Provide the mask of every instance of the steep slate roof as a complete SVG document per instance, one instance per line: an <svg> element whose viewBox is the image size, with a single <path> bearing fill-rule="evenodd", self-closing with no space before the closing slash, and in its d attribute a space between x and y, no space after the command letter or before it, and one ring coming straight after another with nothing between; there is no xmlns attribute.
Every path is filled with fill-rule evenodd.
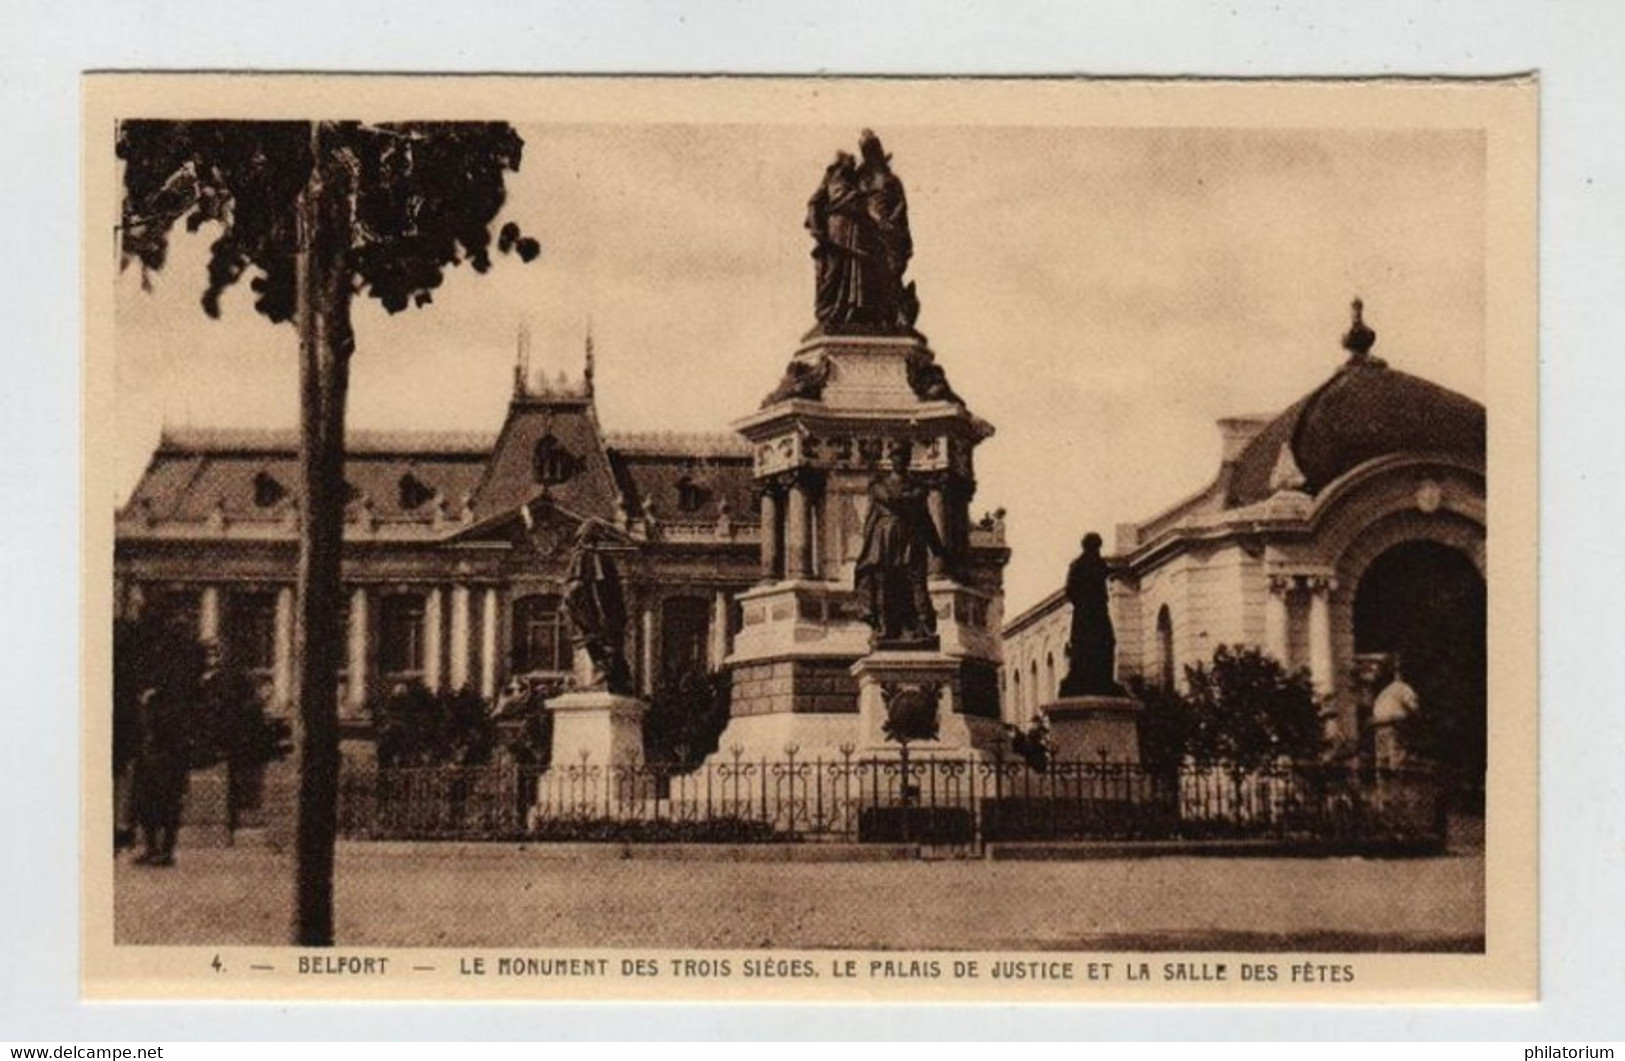
<svg viewBox="0 0 1625 1061"><path fill-rule="evenodd" d="M622 494L634 513L644 513L646 502L651 502L654 516L665 523L715 524L725 510L734 522L755 522L751 450L741 439L728 434L612 434L607 441ZM687 491L680 489L684 479L690 484ZM692 507L681 506L686 496Z"/></svg>
<svg viewBox="0 0 1625 1061"><path fill-rule="evenodd" d="M156 520L201 521L218 511L231 520L274 520L298 495L297 433L291 430L165 429L149 467L131 495L131 506L143 506ZM378 520L432 523L436 507L428 499L413 507L402 507L401 479L411 474L431 495L438 494L454 515L479 481L490 450L490 436L428 432L422 434L351 432L344 477L359 497L365 497ZM264 505L258 488L262 475L274 483L276 500Z"/></svg>
<svg viewBox="0 0 1625 1061"><path fill-rule="evenodd" d="M627 433L602 436L588 398L516 398L501 434L438 432L349 432L345 479L379 522L429 525L436 520L439 496L449 517L459 517L466 499L478 521L513 512L543 491L535 476L535 448L549 434L562 449L581 462L574 475L546 490L556 506L579 514L617 523L623 496L634 516L642 514L647 499L660 522L714 525L726 509L734 523L755 523L751 452L742 440L729 434ZM297 433L288 429L167 428L147 469L130 498L130 511L144 510L156 521L201 522L218 512L230 521L273 521L282 517L298 496ZM421 504L403 507L401 483L408 474L423 486ZM686 477L694 488L692 509L681 508L679 483ZM273 502L263 505L262 476L274 483Z"/></svg>
<svg viewBox="0 0 1625 1061"><path fill-rule="evenodd" d="M620 495L589 397L515 398L473 498L474 517L480 521L517 508L544 492L535 475L536 447L550 436L558 449L576 466L574 473L561 482L548 486L546 491L557 504L576 513L614 524L620 513Z"/></svg>

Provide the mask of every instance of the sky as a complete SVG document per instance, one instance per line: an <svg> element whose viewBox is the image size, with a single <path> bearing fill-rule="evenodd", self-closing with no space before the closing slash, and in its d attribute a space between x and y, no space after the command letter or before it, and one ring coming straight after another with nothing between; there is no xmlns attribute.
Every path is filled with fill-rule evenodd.
<svg viewBox="0 0 1625 1061"><path fill-rule="evenodd" d="M1483 136L1472 130L1044 127L905 125L877 128L907 190L923 331L958 394L998 432L978 449L974 514L1005 507L1012 560L1006 572L1006 616L1013 616L1058 586L1084 532L1147 519L1210 481L1218 462L1217 418L1279 411L1336 370L1351 297L1359 295L1389 365L1484 400L1485 162ZM721 431L756 408L813 321L810 240L802 226L806 201L836 149L855 151L859 128L805 125L520 125L527 146L503 213L540 239L544 253L531 265L501 256L487 275L453 269L430 307L389 316L371 299L359 303L348 422L352 428L497 430L510 395L518 332L529 329L533 369L578 377L588 329L596 345L598 413L607 430ZM254 315L246 284L226 295L218 322L200 310L209 233L178 234L165 268L144 292L136 269L120 274L115 303L116 498L122 504L142 472L163 425L293 427L297 410L296 333Z"/></svg>

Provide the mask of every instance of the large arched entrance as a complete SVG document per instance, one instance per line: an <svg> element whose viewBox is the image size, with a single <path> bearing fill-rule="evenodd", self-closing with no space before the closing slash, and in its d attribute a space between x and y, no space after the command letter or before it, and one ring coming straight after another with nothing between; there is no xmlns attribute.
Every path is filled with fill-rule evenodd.
<svg viewBox="0 0 1625 1061"><path fill-rule="evenodd" d="M1486 678L1487 656L1485 580L1472 560L1458 549L1437 542L1421 540L1396 544L1378 555L1358 581L1354 603L1355 650L1360 654L1394 654L1400 658L1405 679L1416 691L1420 706L1409 730L1411 750L1440 764L1458 809L1468 811L1482 808L1487 743L1486 726Z"/></svg>

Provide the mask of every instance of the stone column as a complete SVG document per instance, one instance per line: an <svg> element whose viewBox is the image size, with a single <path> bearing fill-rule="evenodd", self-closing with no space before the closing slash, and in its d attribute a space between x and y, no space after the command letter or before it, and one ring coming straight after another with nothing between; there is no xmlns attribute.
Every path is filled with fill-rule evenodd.
<svg viewBox="0 0 1625 1061"><path fill-rule="evenodd" d="M772 487L763 488L761 495L761 553L762 575L765 582L778 579L781 568L780 536L781 530L777 493Z"/></svg>
<svg viewBox="0 0 1625 1061"><path fill-rule="evenodd" d="M1267 578L1267 588L1264 606L1264 651L1290 670L1288 626L1288 597L1293 581L1290 576L1272 575Z"/></svg>
<svg viewBox="0 0 1625 1061"><path fill-rule="evenodd" d="M729 607L728 594L719 590L714 595L711 613L710 650L709 667L714 670L721 668L730 650L729 637Z"/></svg>
<svg viewBox="0 0 1625 1061"><path fill-rule="evenodd" d="M284 586L277 590L275 608L274 666L273 671L273 703L280 711L290 712L293 692L293 628L294 592L292 588Z"/></svg>
<svg viewBox="0 0 1625 1061"><path fill-rule="evenodd" d="M644 606L641 618L641 687L645 695L652 695L655 684L657 617L658 601L652 600Z"/></svg>
<svg viewBox="0 0 1625 1061"><path fill-rule="evenodd" d="M424 683L432 693L442 688L442 661L443 645L442 622L442 589L433 586L426 595L424 613Z"/></svg>
<svg viewBox="0 0 1625 1061"><path fill-rule="evenodd" d="M1335 682L1330 614L1330 595L1335 589L1335 582L1331 577L1317 576L1309 579L1310 607L1308 620L1309 662L1310 674L1317 694L1325 695L1332 691Z"/></svg>
<svg viewBox="0 0 1625 1061"><path fill-rule="evenodd" d="M480 687L481 695L489 699L495 695L497 680L497 627L498 623L497 590L494 586L483 590L482 610L480 670L481 674Z"/></svg>
<svg viewBox="0 0 1625 1061"><path fill-rule="evenodd" d="M217 642L219 638L220 616L220 592L217 586L209 585L202 589L199 601L199 622L198 637L201 642Z"/></svg>
<svg viewBox="0 0 1625 1061"><path fill-rule="evenodd" d="M351 593L348 636L348 666L350 678L350 703L358 709L365 703L370 676L368 670L369 597L365 588L357 587Z"/></svg>
<svg viewBox="0 0 1625 1061"><path fill-rule="evenodd" d="M789 483L785 521L786 561L786 579L805 579L811 577L811 507L808 495L808 485L804 477L798 475Z"/></svg>
<svg viewBox="0 0 1625 1061"><path fill-rule="evenodd" d="M946 552L952 550L951 532L947 519L947 503L945 497L945 485L941 477L934 477L929 480L927 502L930 517ZM928 572L933 575L940 575L948 572L947 555L930 554L928 561Z"/></svg>
<svg viewBox="0 0 1625 1061"><path fill-rule="evenodd" d="M452 690L461 690L470 684L470 600L468 586L458 584L451 589L449 683Z"/></svg>

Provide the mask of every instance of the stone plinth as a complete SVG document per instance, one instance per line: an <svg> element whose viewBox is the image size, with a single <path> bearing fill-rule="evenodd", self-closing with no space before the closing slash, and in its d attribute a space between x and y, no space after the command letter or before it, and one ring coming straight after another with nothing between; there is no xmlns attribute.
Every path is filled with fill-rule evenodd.
<svg viewBox="0 0 1625 1061"><path fill-rule="evenodd" d="M1065 696L1042 708L1049 722L1058 761L1136 763L1140 761L1138 731L1138 714L1142 708L1141 702L1131 697L1120 695Z"/></svg>
<svg viewBox="0 0 1625 1061"><path fill-rule="evenodd" d="M961 758L970 753L992 754L1002 738L1002 725L995 719L966 714L960 660L936 650L911 650L887 648L863 656L850 667L858 682L859 755L896 754L899 744L886 738L885 725L893 706L903 698L923 698L927 710L934 708L939 730L936 739L909 741L910 755L930 756L946 754Z"/></svg>
<svg viewBox="0 0 1625 1061"><path fill-rule="evenodd" d="M941 689L941 739L932 746L955 750L994 745L999 726L995 718L967 718L965 704L990 717L997 714L998 631L1002 613L1002 569L1009 552L972 536L969 509L975 486L973 450L994 431L953 394L924 339L918 335L814 335L795 350L782 381L760 408L733 424L753 449L753 483L761 495L761 584L736 596L741 621L725 663L731 677L730 718L711 762L727 763L736 753L749 759L783 760L792 748L801 759L896 753L879 728L884 716L860 705L887 681L925 669ZM855 585L855 564L862 552L871 485L900 448L909 454L909 466L953 563L933 559L929 589L940 641L932 651L876 652ZM884 676L884 660L902 657L912 665Z"/></svg>
<svg viewBox="0 0 1625 1061"><path fill-rule="evenodd" d="M553 764L575 764L583 761L604 766L619 765L641 760L643 755L643 721L647 708L644 702L635 698L600 690L590 690L565 693L544 702L553 719L552 760Z"/></svg>

